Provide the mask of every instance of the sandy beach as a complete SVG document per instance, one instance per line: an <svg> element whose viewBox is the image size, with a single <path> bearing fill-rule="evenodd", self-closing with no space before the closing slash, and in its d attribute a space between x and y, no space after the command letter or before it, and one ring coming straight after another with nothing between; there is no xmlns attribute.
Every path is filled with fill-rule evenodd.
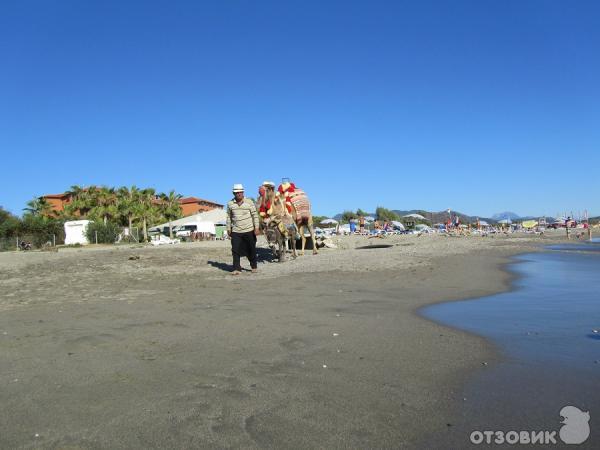
<svg viewBox="0 0 600 450"><path fill-rule="evenodd" d="M272 262L261 238L259 273L230 276L230 243L219 241L159 247L132 246L61 249L57 252L0 253L0 345L2 361L0 373L0 448L416 448L430 435L448 431L463 401L460 390L468 376L493 365L499 355L486 340L419 318L417 309L431 303L486 295L509 288L511 275L501 269L511 255L538 250L543 245L564 240L563 233L540 235L521 234L491 237L399 236L377 239L356 236L336 238L337 249L327 249L282 263ZM360 249L368 245L385 245L389 248Z"/></svg>

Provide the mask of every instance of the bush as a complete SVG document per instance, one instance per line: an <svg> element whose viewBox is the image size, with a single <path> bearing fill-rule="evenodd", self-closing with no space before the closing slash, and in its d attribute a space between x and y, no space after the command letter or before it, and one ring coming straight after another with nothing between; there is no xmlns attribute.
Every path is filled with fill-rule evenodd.
<svg viewBox="0 0 600 450"><path fill-rule="evenodd" d="M380 206L376 208L376 215L378 220L381 221L399 221L400 217L394 212L390 210Z"/></svg>
<svg viewBox="0 0 600 450"><path fill-rule="evenodd" d="M17 217L13 215L9 212L5 210L0 206L0 238L11 238L17 235L21 226L21 220Z"/></svg>
<svg viewBox="0 0 600 450"><path fill-rule="evenodd" d="M19 232L19 237L27 241L32 243L34 247L39 248L43 246L48 242L53 243L55 238L57 243L59 243L64 240L64 223L60 220L43 216L27 214L25 214L22 221Z"/></svg>
<svg viewBox="0 0 600 450"><path fill-rule="evenodd" d="M114 244L122 230L120 227L113 223L109 222L105 224L101 222L90 222L86 229L86 234L87 238L90 243L96 243L96 234L97 236L97 243L110 244Z"/></svg>
<svg viewBox="0 0 600 450"><path fill-rule="evenodd" d="M351 219L355 219L358 217L354 212L350 211L344 211L342 214L341 222L348 223Z"/></svg>

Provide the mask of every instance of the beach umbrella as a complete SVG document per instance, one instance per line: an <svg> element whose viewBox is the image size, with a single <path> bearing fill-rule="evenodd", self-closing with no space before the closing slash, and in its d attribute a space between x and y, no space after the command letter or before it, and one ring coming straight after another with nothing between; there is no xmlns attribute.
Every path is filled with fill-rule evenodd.
<svg viewBox="0 0 600 450"><path fill-rule="evenodd" d="M322 224L338 224L338 221L337 221L333 219L326 219L320 222Z"/></svg>
<svg viewBox="0 0 600 450"><path fill-rule="evenodd" d="M413 213L414 214L410 214L403 216L406 218L412 218L420 220L428 220L425 217L419 214Z"/></svg>
<svg viewBox="0 0 600 450"><path fill-rule="evenodd" d="M375 221L375 218L371 216L367 216L364 218L366 222L371 222Z"/></svg>
<svg viewBox="0 0 600 450"><path fill-rule="evenodd" d="M405 228L403 224L401 222L397 221L391 221L392 226L401 230L404 230Z"/></svg>

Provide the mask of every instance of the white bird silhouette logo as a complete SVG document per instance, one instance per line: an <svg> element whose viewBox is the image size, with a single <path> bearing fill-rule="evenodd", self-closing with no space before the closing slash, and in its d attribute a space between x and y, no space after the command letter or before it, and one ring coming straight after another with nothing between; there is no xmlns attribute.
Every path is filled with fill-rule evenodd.
<svg viewBox="0 0 600 450"><path fill-rule="evenodd" d="M590 418L589 412L583 412L578 408L570 405L562 408L559 414L564 418L561 422L563 425L560 430L559 434L562 441L567 444L580 444L588 439L590 432L589 422Z"/></svg>

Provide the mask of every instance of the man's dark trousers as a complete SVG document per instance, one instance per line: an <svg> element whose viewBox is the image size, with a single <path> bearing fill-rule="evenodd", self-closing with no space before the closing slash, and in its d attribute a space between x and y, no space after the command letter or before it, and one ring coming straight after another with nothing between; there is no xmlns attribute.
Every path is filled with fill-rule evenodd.
<svg viewBox="0 0 600 450"><path fill-rule="evenodd" d="M234 270L241 271L240 257L246 256L250 263L252 269L257 269L256 244L256 236L253 230L248 232L242 233L231 232L231 239Z"/></svg>

